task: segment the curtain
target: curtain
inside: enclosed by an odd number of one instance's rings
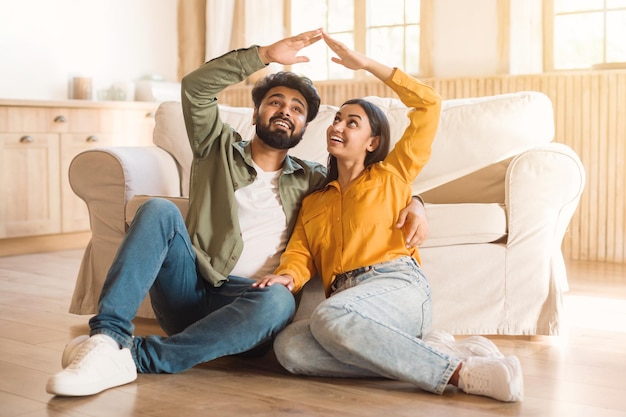
[[[178,80],[182,79],[183,76],[199,67],[204,62],[205,54],[205,42],[206,24],[205,20],[206,8],[206,0],[178,0],[178,17],[177,21],[178,25]]]
[[[235,21],[235,6],[236,0],[206,0],[205,60],[208,60],[221,55],[233,49],[232,42],[232,34]]]

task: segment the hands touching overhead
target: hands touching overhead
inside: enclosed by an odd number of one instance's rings
[[[329,36],[323,29],[316,29],[283,39],[267,46],[260,46],[258,52],[261,59],[265,64],[274,63],[285,65],[300,63],[311,61],[307,56],[298,55],[299,51],[323,39],[329,48],[338,55],[337,56],[330,59],[336,63],[344,66],[349,69],[356,70],[363,69],[368,71],[382,80],[386,80],[392,74],[392,68],[378,62],[364,55],[350,49],[345,45]]]

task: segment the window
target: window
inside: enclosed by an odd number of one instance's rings
[[[552,28],[546,28],[547,51],[551,51],[546,57],[546,70],[582,69],[594,67],[609,67],[621,63],[626,68],[626,0],[550,0],[546,10],[546,20],[552,22]]]
[[[321,1],[301,0],[290,0],[288,23],[289,33],[293,35],[304,31],[322,27],[332,36],[351,48],[374,58],[391,66],[397,66],[411,74],[418,75],[420,64],[420,0],[325,0]],[[330,61],[332,54],[324,44],[315,44],[304,52],[311,59],[310,63],[298,65],[297,71],[305,73],[314,80],[343,79],[360,78],[363,74],[349,70]]]

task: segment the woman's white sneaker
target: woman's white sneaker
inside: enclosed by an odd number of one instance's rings
[[[501,401],[510,402],[517,402],[523,400],[523,379],[520,362],[517,357],[513,356],[498,358],[473,356],[464,361],[459,376],[459,387],[465,392],[469,394],[480,395],[490,397]]]
[[[63,396],[83,396],[95,394],[107,389],[132,382],[137,378],[136,367],[130,350],[126,348],[117,349],[108,341],[104,335],[94,335],[86,340],[75,344],[68,355],[74,357],[70,364],[62,371],[56,374],[49,379],[45,390],[51,394]]]

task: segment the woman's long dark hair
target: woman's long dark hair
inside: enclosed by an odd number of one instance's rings
[[[379,146],[373,151],[366,154],[364,164],[366,168],[375,163],[382,161],[386,157],[389,152],[390,146],[390,126],[387,118],[383,111],[376,105],[366,100],[357,98],[349,100],[343,103],[342,107],[346,105],[353,104],[359,105],[365,112],[369,120],[371,131],[371,137],[380,136]],[[327,165],[327,175],[326,184],[338,178],[337,158],[329,154]]]

